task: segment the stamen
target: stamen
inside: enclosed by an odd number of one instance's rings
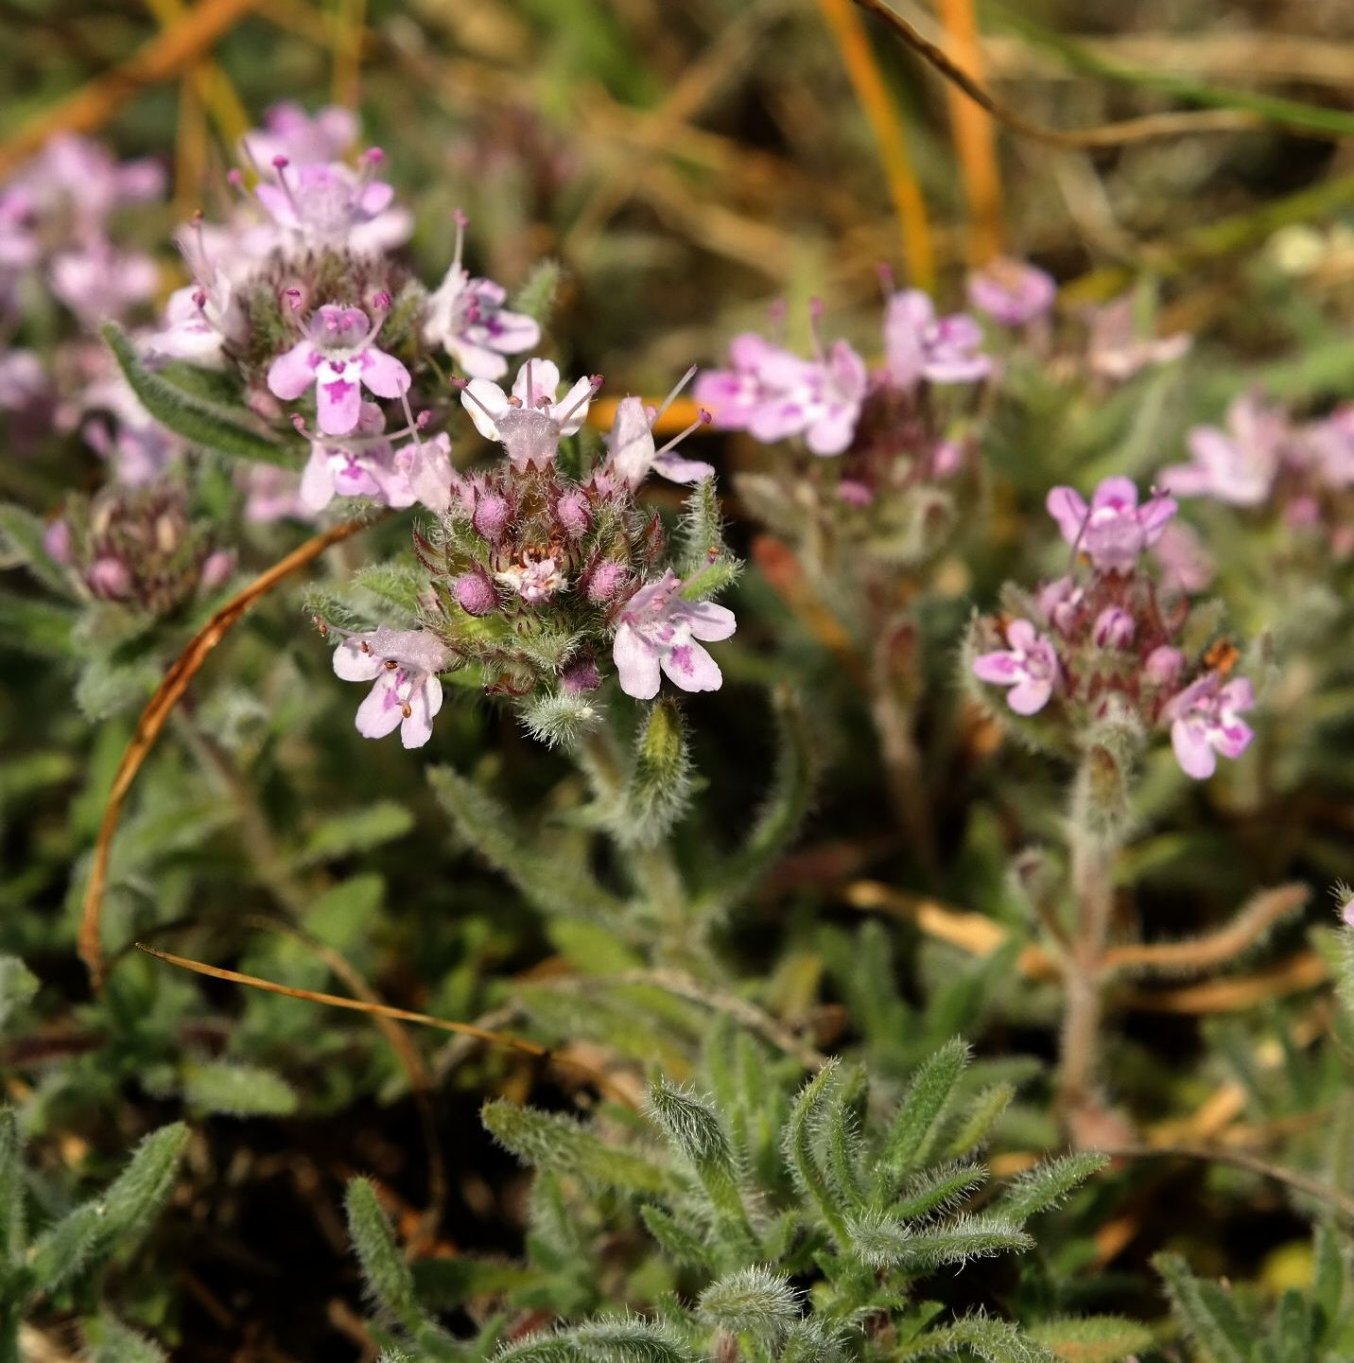
[[[668,394],[650,420],[651,426],[657,422],[695,375],[698,367],[692,364]]]
[[[452,272],[462,270],[463,249],[465,229],[468,225],[469,219],[459,207],[454,210],[453,215],[456,231],[453,259],[449,268]]]
[[[602,387],[605,379],[600,375],[594,375],[590,377],[588,390],[582,394],[566,409],[558,414],[555,418],[562,426],[578,408],[592,399]]]
[[[273,158],[273,166],[276,172],[277,179],[293,211],[298,219],[302,218],[303,214],[288,177],[284,173],[290,164],[289,159],[280,155]]]
[[[712,414],[702,409],[696,419],[659,449],[655,451],[655,459],[672,450],[689,436],[693,432],[700,427],[709,424],[713,419]]]
[[[496,423],[497,418],[485,405],[475,392],[471,389],[468,381],[460,378],[454,378],[449,381],[451,386],[457,389],[480,409],[491,422]],[[520,399],[510,396],[507,403],[512,406],[521,406]]]

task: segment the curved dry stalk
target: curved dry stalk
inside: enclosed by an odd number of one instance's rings
[[[1309,888],[1298,883],[1262,890],[1250,899],[1229,923],[1215,931],[1195,938],[1156,944],[1131,944],[1109,949],[1105,954],[1104,963],[1108,971],[1137,971],[1188,974],[1226,964],[1257,941],[1271,926],[1302,909],[1310,897]]]
[[[1113,1158],[1136,1159],[1172,1158],[1203,1162],[1219,1163],[1251,1172],[1317,1199],[1325,1206],[1331,1207],[1347,1218],[1354,1220],[1354,1198],[1335,1187],[1242,1151],[1203,1146],[1169,1145],[1153,1146],[1099,1147],[1100,1152]]]
[[[1273,968],[1248,975],[1209,981],[1166,991],[1133,990],[1116,997],[1123,1005],[1140,1011],[1188,1015],[1197,1015],[1244,1011],[1273,1000],[1327,984],[1331,977],[1327,962],[1316,951],[1306,950],[1298,953]]]
[[[221,642],[242,616],[260,599],[287,576],[313,561],[325,550],[365,528],[370,522],[350,522],[342,524],[307,541],[249,584],[211,617],[170,667],[139,718],[117,770],[104,810],[83,903],[77,950],[88,971],[95,991],[101,989],[105,974],[100,928],[102,905],[112,841],[118,827],[123,802],[135,778],[168,719],[209,653]]]
[[[288,986],[256,976],[183,957],[137,942],[137,949],[166,963],[194,973],[299,1000],[425,1026],[513,1051],[540,1061],[570,1068],[582,1073],[609,1097],[633,1110],[636,1103],[605,1074],[544,1045],[468,1023],[459,1022],[389,1005]]]
[[[202,0],[118,66],[91,81],[52,108],[34,116],[0,147],[0,178],[4,177],[58,133],[90,133],[101,127],[118,108],[142,88],[175,78],[197,63],[204,54],[245,15],[258,6],[260,0]]]
[[[997,121],[1017,134],[1054,146],[1076,150],[1116,147],[1136,142],[1194,133],[1255,129],[1273,122],[1247,111],[1229,110],[1184,111],[1143,116],[1082,130],[1059,130],[1034,122],[998,103],[988,92],[934,44],[880,0],[854,0],[859,6],[883,19],[901,39],[942,76]]]

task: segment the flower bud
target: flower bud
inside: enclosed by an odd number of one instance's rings
[[[499,604],[498,595],[492,583],[481,573],[472,571],[456,578],[453,589],[457,602],[466,613],[472,616],[483,616],[496,610]]]
[[[840,500],[851,507],[863,508],[869,506],[874,500],[873,490],[865,482],[856,479],[844,478],[838,483],[837,494]]]
[[[237,556],[233,550],[218,550],[209,554],[203,563],[200,575],[200,589],[206,592],[214,591],[228,580],[235,569]]]
[[[1121,607],[1109,607],[1101,612],[1097,618],[1093,627],[1093,638],[1096,645],[1101,648],[1124,649],[1131,645],[1135,632],[1135,623],[1131,615]]]
[[[589,577],[586,592],[589,600],[595,604],[603,604],[612,600],[621,592],[629,576],[628,570],[624,564],[611,560],[607,560],[599,564]]]
[[[131,574],[126,564],[112,557],[100,557],[91,564],[85,575],[86,585],[96,597],[106,600],[125,600],[130,597],[133,584]]]
[[[1147,657],[1144,664],[1144,676],[1153,685],[1164,688],[1172,688],[1176,685],[1184,665],[1184,657],[1180,650],[1164,645],[1156,648]]]
[[[472,525],[475,531],[490,543],[496,543],[502,537],[510,516],[510,509],[507,501],[500,495],[493,493],[486,493],[478,498],[472,515]]]
[[[55,563],[69,566],[72,562],[72,544],[70,528],[67,522],[61,517],[47,524],[43,534],[42,541],[44,550]]]
[[[563,494],[555,504],[555,514],[556,520],[570,538],[579,538],[586,533],[591,522],[591,517],[586,495],[579,489],[571,489]]]
[[[601,684],[600,674],[594,661],[590,658],[583,658],[572,663],[562,672],[560,680],[563,692],[570,695],[581,695],[597,690]]]

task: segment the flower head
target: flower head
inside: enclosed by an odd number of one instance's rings
[[[360,131],[358,117],[350,110],[337,106],[326,107],[311,117],[298,103],[287,101],[272,106],[264,113],[264,127],[248,131],[241,140],[245,159],[260,167],[271,166],[279,157],[298,165],[333,162],[342,158],[356,143]]]
[[[973,662],[973,672],[981,681],[1008,687],[1007,703],[1016,714],[1027,715],[1036,713],[1048,703],[1059,677],[1058,657],[1051,643],[1029,620],[1015,619],[1006,624],[1005,635],[1010,648],[990,652],[976,657]]]
[[[1187,687],[1167,703],[1162,715],[1170,722],[1173,749],[1183,772],[1195,779],[1206,779],[1214,773],[1218,754],[1235,759],[1246,750],[1253,738],[1253,731],[1238,715],[1255,707],[1251,683],[1242,677],[1224,684],[1217,672],[1209,672]]]
[[[428,297],[423,329],[425,341],[441,345],[470,377],[495,381],[508,371],[505,356],[529,351],[540,343],[540,325],[531,317],[505,309],[506,292],[499,284],[485,278],[472,278],[462,265],[465,217],[457,213],[454,257],[442,284]]]
[[[377,251],[401,244],[408,236],[410,222],[408,213],[393,207],[394,189],[390,184],[375,179],[371,173],[381,159],[380,154],[368,151],[358,172],[340,162],[293,165],[286,156],[276,156],[271,163],[274,179],[263,179],[255,189],[257,199],[287,240],[299,245]]]
[[[661,579],[643,585],[630,599],[620,613],[620,623],[613,643],[613,656],[622,690],[636,699],[652,699],[659,691],[661,669],[679,688],[691,692],[719,690],[723,676],[717,663],[700,643],[728,639],[736,630],[735,616],[728,608],[709,602],[689,603],[677,596],[683,582],[669,569]]]
[[[578,380],[560,400],[557,395],[561,380],[558,368],[551,360],[527,359],[518,372],[510,395],[487,379],[473,378],[462,391],[462,402],[480,434],[503,444],[514,467],[520,472],[532,466],[543,468],[554,461],[561,438],[578,432],[586,416],[590,400],[600,386],[600,380],[586,377]]]
[[[937,385],[977,382],[991,374],[993,361],[980,350],[983,338],[981,329],[971,317],[961,313],[937,317],[933,301],[923,290],[901,290],[888,299],[884,325],[886,368],[889,381],[899,389],[910,390],[922,379]]]
[[[967,289],[970,305],[1005,327],[1022,327],[1052,310],[1058,287],[1050,274],[1028,263],[1003,257],[993,261],[969,277]]]
[[[1089,506],[1077,491],[1065,486],[1052,488],[1046,499],[1047,510],[1057,523],[1064,540],[1088,555],[1095,568],[1107,572],[1128,573],[1133,570],[1142,552],[1157,541],[1177,507],[1170,497],[1153,496],[1139,507],[1137,487],[1130,479],[1114,476],[1104,479],[1094,492]]]
[[[362,387],[381,398],[404,397],[411,385],[411,375],[402,363],[373,344],[377,329],[362,309],[329,304],[318,308],[307,325],[305,338],[272,361],[267,377],[268,389],[284,401],[298,399],[313,385],[317,393],[317,414],[320,430],[327,435],[346,435],[358,428]]]
[[[452,477],[449,437],[443,434],[426,441],[415,439],[398,450],[384,434],[384,416],[377,405],[363,402],[354,435],[346,439],[316,439],[312,443],[310,456],[302,475],[300,494],[302,504],[312,513],[323,510],[335,496],[364,497],[397,509],[419,502],[438,512],[449,508]]]
[[[380,628],[373,632],[348,637],[334,650],[333,665],[336,676],[349,681],[374,681],[375,685],[358,709],[355,722],[359,733],[368,738],[380,738],[400,728],[404,748],[424,746],[430,738],[432,721],[442,707],[442,686],[436,674],[446,668],[449,659],[444,646],[431,634],[423,630],[405,631]]]

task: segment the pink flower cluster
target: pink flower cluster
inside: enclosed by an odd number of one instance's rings
[[[1143,559],[1146,551],[1161,539],[1176,508],[1171,498],[1154,495],[1142,503],[1132,481],[1116,476],[1101,483],[1088,502],[1072,488],[1060,487],[1049,492],[1047,503],[1065,541],[1073,545],[1090,571],[1086,576],[1065,576],[1041,587],[1026,615],[979,625],[980,636],[1002,645],[975,654],[971,669],[980,682],[1007,688],[1007,703],[1014,713],[1028,718],[1056,704],[1056,717],[1074,737],[1105,718],[1133,715],[1145,729],[1168,726],[1174,752],[1183,772],[1198,780],[1213,775],[1218,755],[1237,759],[1252,741],[1252,731],[1240,715],[1254,707],[1253,689],[1244,678],[1227,679],[1232,653],[1227,648],[1191,663],[1181,647],[1191,612],[1185,597],[1162,587]]]
[[[1160,474],[1161,485],[1180,497],[1206,499],[1244,510],[1271,510],[1293,531],[1323,533],[1337,559],[1354,555],[1354,522],[1351,517],[1354,488],[1354,404],[1346,404],[1322,419],[1295,423],[1283,409],[1265,402],[1258,394],[1248,393],[1234,400],[1228,409],[1225,428],[1209,425],[1195,426],[1186,436],[1191,461],[1166,467]]]

